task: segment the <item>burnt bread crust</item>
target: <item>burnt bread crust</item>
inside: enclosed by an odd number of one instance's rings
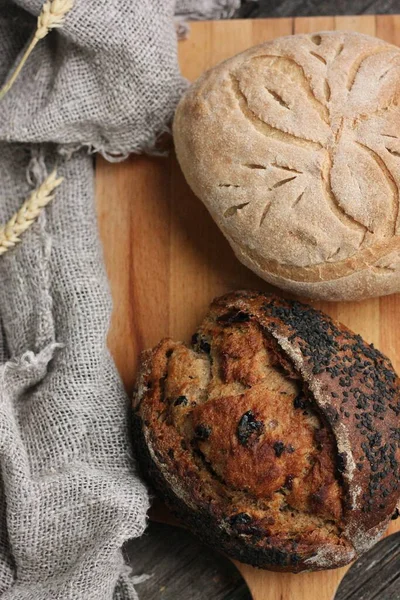
[[[177,517],[205,541],[233,558],[264,568],[293,571],[339,567],[347,563],[370,547],[384,531],[398,503],[400,430],[398,424],[400,401],[399,381],[388,359],[345,327],[333,321],[326,315],[306,305],[254,292],[236,292],[216,300],[192,341],[192,348],[166,339],[154,349],[143,354],[134,402],[134,444],[143,471]]]

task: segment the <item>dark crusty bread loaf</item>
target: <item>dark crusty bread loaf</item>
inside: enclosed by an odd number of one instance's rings
[[[176,516],[205,541],[238,560],[268,569],[294,571],[339,567],[347,563],[370,547],[384,531],[399,499],[400,449],[400,385],[389,360],[342,325],[332,321],[328,316],[306,305],[254,292],[236,292],[216,300],[192,341],[192,348],[166,338],[154,350],[144,352],[134,400],[134,444],[143,471]]]

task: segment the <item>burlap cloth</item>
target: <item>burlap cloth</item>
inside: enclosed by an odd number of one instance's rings
[[[128,599],[137,597],[120,549],[126,540],[143,534],[148,503],[147,491],[136,474],[129,440],[128,423],[129,403],[105,343],[112,308],[97,231],[94,198],[92,151],[101,151],[107,158],[152,149],[158,135],[166,128],[185,85],[177,65],[174,14],[194,18],[229,17],[238,4],[237,0],[172,1],[168,0],[76,0],[62,27],[39,43],[14,86],[0,104],[0,223],[6,222],[55,164],[64,181],[53,200],[16,248],[0,257],[0,592],[3,600],[30,599]],[[0,83],[6,80],[34,31],[42,0],[0,0]]]

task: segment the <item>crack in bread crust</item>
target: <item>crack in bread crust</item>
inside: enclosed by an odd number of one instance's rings
[[[389,223],[391,223],[392,235],[395,236],[397,229],[397,224],[399,212],[399,187],[394,177],[382,158],[377,152],[360,142],[356,142],[358,146],[364,149],[369,154],[379,167],[385,178],[391,191],[392,197],[392,214]]]
[[[322,185],[326,199],[332,211],[337,217],[339,219],[349,227],[363,233],[363,237],[359,247],[362,245],[367,229],[364,225],[348,214],[340,203],[332,188],[331,181],[331,171],[333,159],[332,156],[332,152],[327,152],[327,154],[321,170]]]
[[[300,79],[299,83],[321,118],[325,123],[329,124],[329,108],[322,103],[316,96],[311,87],[309,81],[306,76],[303,66],[291,57],[280,55],[274,55],[268,54],[264,55],[259,55],[251,60],[274,59],[274,66],[279,69],[279,63],[289,63],[300,75]]]
[[[391,50],[392,49],[383,47],[381,48],[377,48],[366,52],[359,55],[351,66],[348,73],[347,89],[350,93],[356,79],[357,75],[363,64],[367,59],[377,54]]]
[[[283,131],[277,127],[273,126],[259,118],[257,114],[249,108],[246,97],[243,93],[240,88],[239,82],[232,72],[230,75],[232,84],[232,88],[238,101],[241,110],[243,114],[253,126],[261,133],[267,137],[269,137],[274,133],[279,134],[279,141],[286,143],[293,143],[303,145],[305,144],[318,149],[322,147],[320,143],[313,140],[301,137],[288,132]]]

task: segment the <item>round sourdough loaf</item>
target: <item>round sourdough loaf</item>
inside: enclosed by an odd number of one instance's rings
[[[134,402],[134,445],[143,472],[178,518],[205,541],[233,558],[264,568],[294,572],[338,567],[347,563],[371,547],[386,528],[390,518],[397,515],[396,505],[400,495],[400,382],[387,358],[348,329],[308,305],[251,292],[239,292],[217,299],[193,339],[191,348],[166,338],[156,348],[143,354]]]
[[[317,34],[285,37],[252,48],[218,65],[206,73],[188,90],[177,108],[173,129],[177,155],[185,177],[195,193],[205,204],[231,245],[239,260],[268,282],[295,293],[321,299],[357,299],[400,291],[399,185],[400,181],[400,49],[378,39],[356,33],[322,32]]]

